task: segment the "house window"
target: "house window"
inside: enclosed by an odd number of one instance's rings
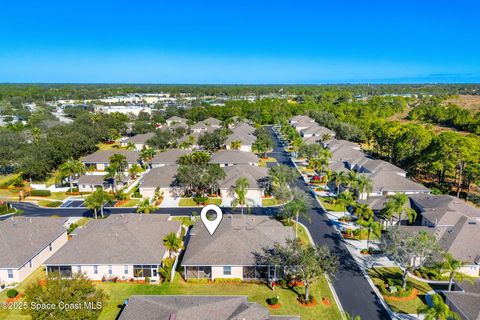
[[[124,268],[124,274],[128,274],[128,265],[125,265]]]
[[[108,268],[108,274],[111,275],[113,274],[113,270],[112,267],[113,269],[112,265],[109,265]]]
[[[98,267],[99,266],[95,265],[93,267],[94,274],[98,274]]]
[[[13,274],[13,270],[12,269],[8,269],[8,278],[13,278],[14,277]]]
[[[231,266],[224,266],[223,269],[223,275],[231,275]]]
[[[29,264],[29,268],[32,268],[32,261],[30,259]]]

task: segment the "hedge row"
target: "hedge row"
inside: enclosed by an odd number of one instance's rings
[[[49,190],[32,190],[31,192],[31,196],[49,196],[51,195],[51,191]]]

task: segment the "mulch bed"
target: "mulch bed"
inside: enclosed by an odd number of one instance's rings
[[[327,298],[322,298],[322,302],[323,304],[328,306],[332,304],[331,303],[329,299]]]
[[[11,303],[19,301],[23,295],[24,294],[19,293],[16,297],[12,298],[7,298],[6,301],[7,303]]]
[[[314,298],[312,301],[306,304],[303,303],[298,300],[297,301],[301,306],[306,307],[313,307],[317,305],[317,302]]]
[[[280,309],[282,305],[280,304],[282,303],[278,303],[274,305],[268,305],[268,309],[269,308],[273,310],[277,310]]]
[[[410,301],[414,299],[418,296],[418,290],[415,288],[413,288],[411,293],[409,296],[403,297],[385,296],[384,295],[385,300],[394,301]]]

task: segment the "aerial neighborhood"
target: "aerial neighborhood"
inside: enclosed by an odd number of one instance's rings
[[[198,106],[189,95],[136,95],[99,99],[85,107],[66,100],[51,102],[73,121],[60,125],[61,146],[51,157],[64,157],[44,170],[36,160],[47,161],[38,144],[54,139],[30,128],[27,148],[34,148],[33,157],[12,162],[0,198],[0,298],[7,303],[35,304],[46,299],[66,299],[67,289],[76,290],[76,298],[102,307],[84,309],[80,318],[125,319],[250,319],[254,320],[365,319],[424,319],[441,308],[448,316],[427,319],[480,319],[480,208],[475,204],[479,148],[477,139],[448,132],[434,135],[416,127],[408,135],[413,142],[387,147],[393,138],[385,132],[397,122],[362,133],[350,122],[339,122],[330,111],[309,107],[302,95],[224,99],[226,103],[204,98]],[[449,137],[470,147],[460,150],[471,155],[447,166],[444,148],[453,147]],[[344,102],[376,110],[376,97],[358,96]],[[96,140],[82,142],[82,147],[69,144],[78,131],[89,132]],[[405,101],[405,97],[382,96],[382,107]],[[0,309],[0,318],[21,315],[20,310]],[[49,316],[47,311],[26,310],[31,319]],[[202,209],[208,205],[218,206],[223,214],[208,212],[203,216]],[[214,233],[206,226],[217,220]],[[356,308],[358,298],[366,308]],[[170,105],[180,100],[187,106]],[[124,107],[116,105],[121,101],[131,105]],[[420,146],[425,154],[415,155]]]

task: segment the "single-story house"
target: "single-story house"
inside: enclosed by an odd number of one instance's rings
[[[109,179],[105,179],[105,175],[91,174],[86,174],[79,177],[77,181],[78,188],[80,192],[93,192],[99,187],[107,191],[113,187],[113,180]],[[128,184],[128,177],[124,175],[124,178],[115,182],[117,187],[118,188],[122,188]]]
[[[65,225],[66,219],[45,217],[29,217],[16,216],[0,221],[0,284],[10,284],[22,282],[28,276],[38,268],[49,258],[63,246],[68,242],[67,231]]]
[[[142,197],[152,198],[154,195],[157,188],[159,189],[160,193],[162,193],[164,197],[175,197],[179,195],[181,190],[176,184],[176,176],[178,165],[172,164],[153,168],[144,175],[141,179],[139,186],[139,191]]]
[[[150,162],[152,168],[160,167],[162,166],[176,164],[179,158],[184,155],[191,153],[191,151],[184,149],[169,149],[162,152],[158,152]]]
[[[263,254],[263,249],[271,247],[276,243],[284,245],[289,238],[294,238],[293,228],[285,226],[280,222],[267,216],[237,215],[228,215],[223,218],[213,235],[209,233],[201,221],[196,222],[190,233],[190,238],[181,264],[184,272],[183,276],[187,280],[193,278],[202,278],[213,279],[220,278],[257,279],[275,279],[279,277],[281,271],[277,267],[259,264],[258,255]]]
[[[361,150],[361,148],[359,144],[350,141],[338,139],[332,139],[324,142],[324,146],[333,152],[342,147],[349,147],[357,150]]]
[[[247,296],[203,296],[181,295],[134,295],[129,298],[117,320],[149,320],[153,319],[164,320],[202,320],[206,319],[215,320],[231,320],[235,319],[254,320],[300,320],[299,316],[274,316],[270,315],[269,310],[257,303],[247,301]]]
[[[217,119],[213,118],[209,118],[202,121],[200,121],[190,127],[193,133],[194,132],[200,133],[207,132],[211,132],[217,129],[221,128],[221,122]]]
[[[175,124],[180,123],[186,124],[187,123],[187,119],[176,116],[169,117],[171,118],[166,119],[166,122],[167,126],[171,126]]]
[[[238,134],[249,134],[253,135],[256,130],[254,127],[249,124],[245,122],[238,122],[231,130],[232,132]]]
[[[139,151],[119,150],[100,150],[82,158],[81,160],[86,167],[94,167],[98,171],[104,171],[107,166],[108,166],[111,156],[115,154],[120,154],[125,156],[129,168],[134,164],[139,163]]]
[[[413,194],[429,194],[430,190],[421,184],[415,182],[394,172],[387,169],[382,169],[372,174],[364,174],[371,178],[372,184],[372,191],[368,194],[365,192],[359,195],[359,199],[364,199],[370,196],[382,196],[393,195],[397,193],[404,193],[408,195]]]
[[[330,139],[335,136],[335,132],[325,127],[319,125],[315,125],[304,129],[300,131],[301,136],[305,138],[314,137],[321,137],[319,138],[328,137],[329,140]]]
[[[354,166],[353,164],[362,159],[365,158],[365,154],[361,151],[355,148],[353,148],[349,146],[341,146],[334,150],[330,149],[332,153],[331,161],[340,161],[346,163],[347,167],[351,170],[355,167]]]
[[[268,184],[268,168],[248,165],[235,165],[223,167],[225,174],[225,179],[219,183],[222,196],[235,197],[234,190],[236,182],[239,178],[246,178],[249,184],[248,190],[245,198],[252,200],[256,203],[261,203],[261,199],[264,194],[264,191]]]
[[[236,133],[231,133],[227,138],[225,142],[226,149],[229,150],[236,150],[231,148],[232,142],[238,141],[240,142],[240,146],[238,150],[246,152],[252,152],[252,144],[256,141],[256,137],[254,135],[250,134]]]
[[[257,155],[253,153],[236,150],[221,150],[212,154],[212,155],[209,163],[218,164],[222,167],[226,166],[242,164],[254,165],[258,165],[259,159]]]
[[[307,116],[303,115],[298,115],[294,116],[289,119],[289,123],[292,124],[299,122],[315,122],[315,120]]]
[[[186,135],[182,137],[177,140],[177,144],[180,146],[185,143],[189,145],[189,149],[193,150],[194,149],[199,149],[198,141],[199,137],[203,134],[200,132],[193,132],[190,134]]]
[[[465,281],[460,284],[461,291],[442,291],[445,297],[445,301],[452,311],[458,314],[462,320],[480,320],[480,281],[478,280],[472,283]]]
[[[172,232],[180,234],[181,223],[177,221],[169,221],[166,215],[118,214],[109,216],[105,219],[93,220],[79,230],[76,236],[45,262],[47,272],[58,272],[67,278],[76,272],[84,273],[90,280],[101,280],[117,278],[121,280],[142,279],[149,278],[154,281],[159,279],[158,269],[162,266],[162,260],[168,256],[168,252],[163,243],[163,237]]]
[[[388,170],[394,172],[400,176],[406,177],[406,171],[386,161],[382,160],[367,158],[363,158],[361,161],[356,163],[354,170],[360,173],[369,173],[373,174],[381,170]]]
[[[320,126],[315,122],[314,122],[306,120],[305,121],[301,120],[303,121],[299,121],[292,124],[290,125],[298,132],[300,132],[308,128]]]
[[[151,132],[150,133],[140,134],[138,134],[129,138],[125,139],[123,139],[121,145],[125,147],[126,146],[130,143],[133,143],[135,146],[135,150],[139,151],[143,149],[144,147],[148,147],[148,143],[147,145],[148,140],[149,140],[155,136],[155,133]]]

